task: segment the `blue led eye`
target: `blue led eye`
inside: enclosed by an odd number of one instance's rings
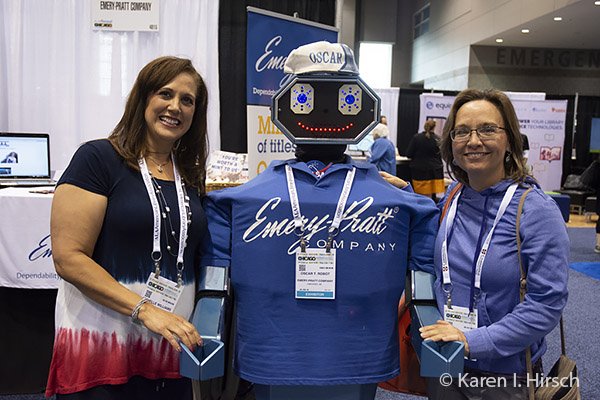
[[[308,99],[307,95],[303,93],[302,93],[297,96],[297,101],[302,104],[306,103]]]
[[[290,99],[290,109],[296,114],[308,114],[312,112],[314,105],[314,90],[312,86],[308,84],[304,83],[305,84],[296,84],[291,88]]]
[[[356,85],[351,85],[347,84],[340,87],[338,94],[338,109],[342,115],[356,115],[361,112],[362,107],[362,103],[361,99],[362,95],[362,90],[360,86]]]

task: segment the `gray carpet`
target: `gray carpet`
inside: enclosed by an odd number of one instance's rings
[[[567,340],[567,355],[576,360],[578,366],[581,388],[582,399],[600,399],[600,389],[597,384],[600,373],[600,358],[595,347],[599,343],[600,299],[600,281],[570,269],[569,280],[569,300],[564,315]],[[593,252],[595,241],[595,230],[591,228],[568,228],[571,245],[571,262],[600,262],[600,255]],[[547,336],[548,350],[543,358],[544,370],[548,371],[560,353],[560,336],[557,328]],[[376,400],[412,400],[423,399],[423,397],[405,395],[379,389],[376,396]],[[0,396],[0,400],[43,400],[43,395],[16,395],[14,396]]]

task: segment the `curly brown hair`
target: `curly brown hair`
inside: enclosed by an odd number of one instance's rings
[[[452,151],[452,141],[450,137],[450,132],[455,126],[456,115],[459,109],[465,104],[472,101],[481,100],[487,101],[495,106],[502,116],[507,137],[510,149],[509,161],[504,164],[505,167],[506,177],[515,181],[522,182],[528,174],[526,165],[523,155],[523,142],[520,130],[520,125],[513,106],[510,100],[506,94],[496,89],[465,89],[458,94],[452,106],[444,127],[441,144],[441,155],[446,164],[447,171],[459,181],[466,184],[469,184],[467,173],[458,166],[453,163],[454,159]]]
[[[151,95],[183,73],[190,74],[196,83],[196,98],[194,114],[190,128],[180,139],[178,144],[173,149],[177,162],[178,169],[186,185],[196,188],[201,195],[205,193],[206,160],[208,155],[207,114],[208,91],[202,78],[189,59],[166,56],[155,59],[142,68],[128,97],[123,115],[109,137],[110,141],[115,149],[126,161],[129,166],[135,169],[139,169],[137,160],[146,154],[146,144],[147,126],[145,118],[145,111]]]

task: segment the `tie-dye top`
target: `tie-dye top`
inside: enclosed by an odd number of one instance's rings
[[[46,396],[79,392],[98,385],[126,383],[131,376],[138,375],[151,379],[179,377],[179,355],[164,338],[133,322],[129,316],[118,313],[93,301],[68,282],[62,281],[58,290],[55,315],[55,342],[46,392]],[[146,281],[153,268],[151,260],[153,221],[151,204],[140,173],[130,168],[116,152],[107,139],[87,142],[79,148],[58,184],[70,184],[109,198],[103,225],[95,246],[93,259],[104,268],[119,282],[143,296]],[[199,195],[193,190],[188,189],[192,214],[184,260],[184,290],[174,312],[186,318],[190,317],[194,304],[196,270],[199,259],[199,245],[206,230],[206,218],[202,209]],[[159,181],[166,201],[170,205],[172,222],[178,238],[179,220],[175,183],[170,181]],[[163,233],[161,242],[162,250],[161,275],[175,281],[176,277],[175,257],[168,253]],[[171,243],[172,252],[176,254],[177,243]]]

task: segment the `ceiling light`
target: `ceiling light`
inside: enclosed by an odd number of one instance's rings
[[[595,3],[593,3],[597,6],[600,6],[600,1],[595,1]]]
[[[503,41],[503,39],[502,38],[498,38],[494,40],[497,42],[495,43],[502,43]]]
[[[557,16],[552,19],[555,21],[562,21],[562,17],[558,16]]]
[[[522,28],[521,33],[526,34],[530,32],[530,30],[528,29],[523,29]]]

